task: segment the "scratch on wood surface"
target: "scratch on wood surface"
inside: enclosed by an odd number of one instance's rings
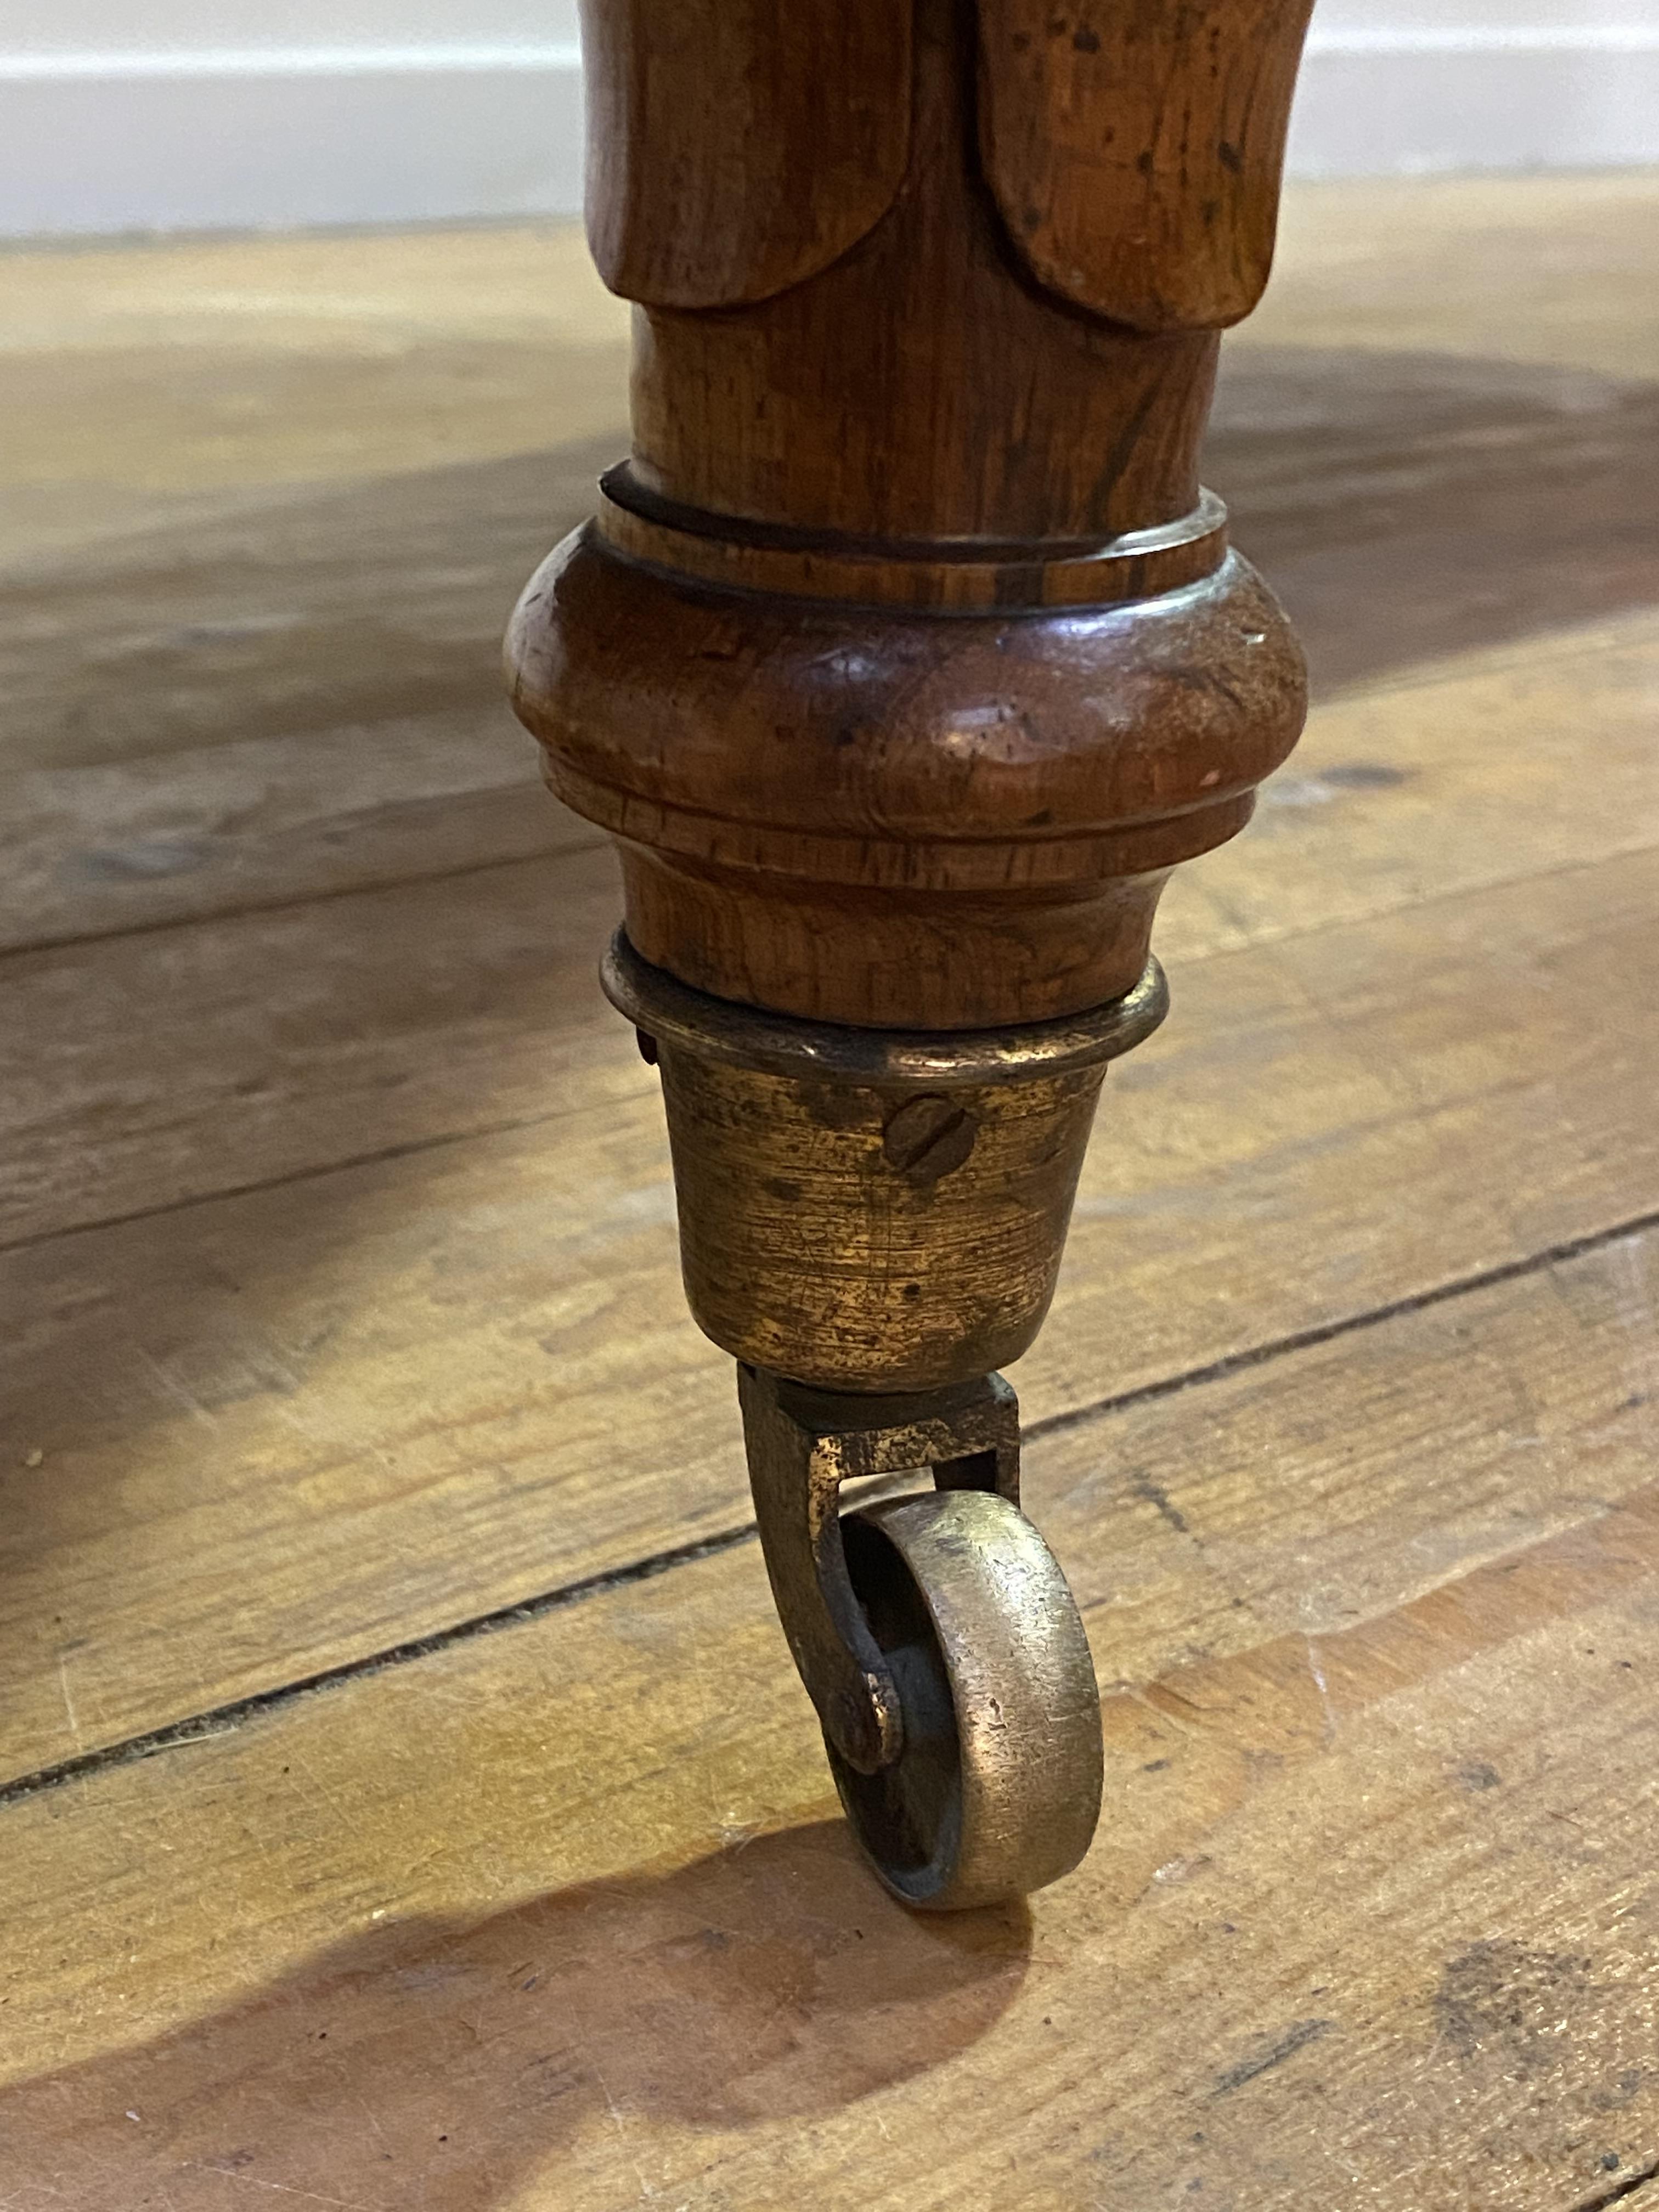
[[[365,2205],[356,2200],[344,2200],[257,2177],[234,2167],[208,2162],[190,2161],[195,2171],[211,2172],[270,2191],[290,2195],[302,2200],[338,2208],[340,2212],[377,2212],[377,2208]]]
[[[320,1778],[311,1762],[296,1745],[291,1752],[291,1765],[301,1773],[318,1798],[337,1821],[343,1831],[349,1831],[354,1822],[349,1808]]]
[[[621,2148],[635,2172],[639,2183],[641,2201],[649,2199],[656,2194],[644,2174],[643,2169],[632,2147],[627,2118],[614,2099],[603,2072],[596,2063],[590,2060],[594,2077],[598,2081]]]
[[[1325,1723],[1325,1741],[1328,1745],[1334,1741],[1338,1732],[1336,1714],[1331,1699],[1328,1681],[1320,1660],[1317,1646],[1313,1638],[1310,1635],[1305,1639],[1310,1671],[1319,1691]]]
[[[216,1428],[218,1425],[214,1415],[143,1346],[135,1346],[137,1358],[153,1376],[162,1394],[191,1417],[211,1428]]]
[[[726,1711],[717,1686],[712,1681],[705,1664],[702,1638],[694,1626],[684,1646],[696,1686],[699,1708],[697,1741],[703,1746],[714,1741]],[[706,1758],[696,1762],[704,1776],[713,1832],[724,1840],[729,1814],[722,1810],[717,1792],[714,1763]]]
[[[1626,1370],[1632,1408],[1659,1409],[1659,1311],[1650,1273],[1650,1252],[1641,1239],[1632,1239],[1613,1248],[1611,1269],[1619,1318],[1630,1341]]]
[[[1366,1711],[1388,1697],[1453,1670],[1475,1656],[1611,1598],[1659,1573],[1659,1483],[1629,1494],[1620,1504],[1492,1559],[1401,1606],[1322,1637],[1316,1652],[1305,1633],[1293,1632],[1222,1659],[1197,1661],[1149,1683],[1106,1695],[1108,1726],[1115,1706],[1147,1709],[1196,1737],[1229,1741],[1242,1751],[1269,1749],[1282,1756],[1326,1747],[1340,1715]],[[1311,1699],[1300,1711],[1295,1688],[1311,1680],[1320,1695],[1321,1729],[1312,1727]]]
[[[77,1752],[83,1749],[84,1746],[69,1683],[66,1656],[60,1652],[58,1661],[60,1687],[69,1732]]]
[[[361,2111],[367,2124],[375,2138],[386,2149],[389,2157],[392,2154],[386,2136],[368,2100],[359,2091],[353,2088],[349,2090],[352,2100]],[[332,2063],[343,2084],[349,2087],[349,2072],[344,2062],[337,2051],[331,2054]]]

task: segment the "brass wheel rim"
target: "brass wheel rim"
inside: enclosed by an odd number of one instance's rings
[[[907,1905],[928,1910],[969,1909],[1030,1893],[1070,1873],[1085,1854],[1097,1824],[1103,1778],[1098,1689],[1083,1624],[1057,1563],[1033,1525],[1002,1496],[963,1490],[902,1498],[848,1516],[842,1524],[849,1576],[900,1692],[906,1746],[897,1763],[870,1777],[856,1773],[829,1747],[837,1789],[862,1848],[885,1887]]]

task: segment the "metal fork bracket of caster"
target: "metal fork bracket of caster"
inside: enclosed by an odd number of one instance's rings
[[[604,981],[661,1069],[690,1304],[704,1331],[738,1359],[750,1472],[772,1588],[853,1826],[889,1889],[916,1906],[969,1906],[1038,1887],[1078,1863],[1097,1818],[1102,1759],[1097,1700],[1083,1628],[1058,1567],[1018,1506],[1017,1408],[997,1370],[1028,1348],[1048,1308],[1103,1070],[1163,1016],[1151,928],[1170,872],[1236,834],[1302,726],[1302,659],[1272,594],[1229,545],[1224,507],[1196,477],[1220,328],[1249,313],[1267,278],[1290,96],[1310,0],[1074,0],[1062,23],[1044,0],[582,0],[590,126],[589,234],[605,280],[635,304],[632,455],[604,477],[597,516],[553,552],[525,591],[507,641],[512,695],[559,797],[616,838],[626,914]],[[847,1483],[932,1470],[933,1489],[860,1500]]]

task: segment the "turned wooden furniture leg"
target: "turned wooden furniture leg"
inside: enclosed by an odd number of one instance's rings
[[[689,1295],[700,1325],[738,1361],[745,1434],[769,1572],[848,1812],[881,1878],[911,1904],[965,1906],[1041,1886],[1077,1863],[1097,1824],[1102,1761],[1097,1696],[1083,1629],[1058,1567],[1018,1508],[1017,1407],[996,1370],[1029,1347],[1047,1309],[1103,1071],[1163,1018],[1165,989],[1148,940],[1169,871],[1234,835],[1302,725],[1301,659],[1272,596],[1227,544],[1224,510],[1195,476],[1220,328],[1249,313],[1267,278],[1291,91],[1310,0],[584,0],[593,144],[589,231],[605,279],[636,304],[633,455],[604,478],[599,516],[554,552],[525,592],[508,640],[514,696],[560,796],[618,839],[627,904],[605,982],[662,1072]],[[842,1514],[848,1478],[929,1468],[933,1490]]]

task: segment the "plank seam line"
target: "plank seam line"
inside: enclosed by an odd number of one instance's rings
[[[1392,698],[1442,687],[1450,679],[1457,655],[1406,665],[1389,675],[1362,677],[1335,682],[1314,702],[1316,709],[1338,708],[1379,697]],[[1654,611],[1651,600],[1633,599],[1610,606],[1605,616],[1548,635],[1553,640],[1548,656],[1551,665],[1587,659],[1599,664],[1621,647],[1609,643],[1609,635],[1644,614],[1651,619]],[[1544,633],[1534,633],[1529,638],[1476,649],[1481,661],[1478,674],[1506,674],[1519,667],[1536,665]],[[1633,388],[1647,395],[1654,388],[1645,382]],[[1316,777],[1320,771],[1315,767],[1308,772]],[[1286,510],[1275,510],[1275,520]]]
[[[1061,1433],[1121,1411],[1162,1401],[1297,1352],[1322,1346],[1486,1289],[1523,1279],[1659,1227],[1659,1208],[1551,1245],[1535,1253],[1462,1276],[1375,1307],[1301,1329],[1191,1369],[1033,1422],[1024,1430],[1026,1441]]]
[[[1640,2169],[1601,2191],[1572,2207],[1571,2212],[1607,2212],[1607,2209],[1631,2197],[1659,2178],[1659,2156],[1649,2161]]]
[[[0,944],[0,969],[15,958],[173,932],[264,915],[297,912],[307,907],[467,878],[601,850],[611,841],[606,833],[522,854],[506,854],[449,867],[323,889],[298,896],[251,901],[157,920],[119,924],[104,929]],[[1617,844],[1592,857],[1569,859],[1553,866],[1447,887],[1422,897],[1399,902],[1353,915],[1334,917],[1304,928],[1268,931],[1242,943],[1189,953],[1182,963],[1188,969],[1243,957],[1262,948],[1303,943],[1310,938],[1431,909],[1437,906],[1541,882],[1659,851],[1654,839],[1644,837],[1634,844]],[[1395,690],[1432,689],[1436,679],[1426,678],[1419,687],[1403,676],[1396,684],[1364,679],[1316,698],[1316,708],[1363,700]],[[507,793],[539,793],[544,787],[534,781],[520,784],[486,787],[459,795],[464,799]],[[1321,770],[1310,765],[1307,777],[1317,781]],[[0,238],[0,256],[7,243]]]
[[[320,890],[299,896],[258,900],[152,921],[118,924],[106,929],[26,939],[0,946],[0,965],[15,959],[258,916],[295,912],[313,906],[457,880],[527,865],[536,865],[602,848],[610,841],[599,832],[592,839],[527,854],[503,855],[438,870],[422,871]],[[464,799],[503,793],[539,794],[543,787],[536,781],[461,794]]]
[[[758,1538],[752,1521],[586,1577],[373,1653],[210,1709],[148,1732],[55,1764],[0,1785],[0,1809],[65,1784],[235,1729],[246,1721],[357,1680],[366,1679],[468,1642],[535,1621],[588,1600],[736,1549]]]
[[[283,1174],[193,1194],[148,1206],[39,1231],[0,1242],[0,1257],[104,1230],[118,1228],[216,1203],[249,1196],[397,1160],[448,1146],[537,1127],[569,1115],[592,1110],[593,1102],[586,1100],[574,1106],[475,1127],[444,1131],[366,1153],[297,1168]],[[1269,938],[1253,945],[1203,956],[1206,962],[1242,957],[1262,947],[1278,949],[1320,933],[1312,931],[1285,938]],[[1119,1397],[1103,1400],[1079,1410],[1079,1414],[1054,1417],[1060,1421],[1085,1417],[1139,1401],[1139,1392],[1132,1392]],[[1646,1216],[1610,1231],[1592,1232],[1591,1243],[1651,1225]],[[1159,1392],[1185,1386],[1185,1382],[1210,1380],[1213,1370],[1206,1369],[1148,1388]],[[1422,1294],[1426,1302],[1458,1293],[1465,1279],[1455,1279],[1443,1289]],[[461,875],[525,864],[520,861],[501,860],[453,872]],[[1340,1334],[1349,1328],[1366,1325],[1370,1316],[1363,1313],[1331,1325],[1331,1333]],[[1289,1338],[1264,1348],[1261,1356],[1274,1357],[1278,1350],[1298,1348],[1300,1340]],[[1560,869],[1544,872],[1547,876],[1577,872],[1583,865],[1599,866],[1603,863],[1571,863]],[[1500,1281],[1506,1279],[1500,1270],[1486,1278],[1468,1278],[1468,1287],[1479,1287],[1481,1280]],[[1411,1310],[1407,1305],[1377,1310],[1376,1318],[1388,1319],[1396,1311]],[[344,890],[319,895],[319,901],[358,895]],[[1412,911],[1419,913],[1440,902],[1432,899],[1420,902]],[[364,887],[364,895],[398,885]],[[0,968],[12,952],[0,946]],[[1620,853],[1608,857],[1615,860],[1637,857],[1633,853]],[[153,926],[159,928],[186,926],[182,922]],[[1544,880],[1540,877],[1514,879],[1517,882]],[[416,878],[414,882],[436,881],[438,878]],[[1659,854],[1657,846],[1638,848]],[[1248,1360],[1252,1354],[1239,1354],[1237,1358]],[[143,929],[135,929],[131,934],[146,933]],[[1564,1247],[1561,1256],[1572,1256]],[[592,848],[563,848],[586,851]],[[1448,893],[1449,899],[1463,894]],[[270,910],[250,908],[249,912]],[[629,1097],[646,1095],[637,1091]],[[1546,1261],[1552,1254],[1540,1255]],[[299,905],[320,902],[303,901]]]
[[[571,1113],[590,1111],[592,1101],[481,1127],[445,1131],[381,1150],[295,1169],[282,1175],[194,1194],[149,1206],[45,1230],[0,1242],[0,1257],[99,1231],[117,1228],[218,1202],[252,1195],[483,1138],[533,1128]],[[254,906],[235,911],[246,914],[291,910],[356,896],[372,896],[378,892],[535,863],[592,850],[606,841],[600,839],[595,844],[559,848],[553,854],[470,864],[453,871],[371,885],[348,887],[271,908]],[[1559,867],[1475,887],[1474,892],[1511,889],[1522,883],[1534,884],[1659,851],[1659,846],[1646,844],[1632,848],[1622,848],[1593,861],[1568,861]],[[1322,928],[1268,936],[1246,945],[1200,955],[1195,965],[1244,957],[1261,950],[1280,950],[1324,933]],[[144,925],[62,943],[94,945],[109,937],[138,936],[237,917],[234,914],[179,917],[170,922]],[[1406,911],[1419,915],[1437,905],[1472,896],[1468,886],[1414,902],[1410,908],[1387,908],[1380,918]],[[36,950],[60,950],[57,944],[0,947],[0,969],[7,960]],[[1113,1410],[1117,1405],[1138,1402],[1133,1392],[1121,1398],[1104,1400],[1080,1411],[1086,1415]],[[1364,1326],[1367,1316],[1362,1315],[1333,1326],[1338,1334],[1349,1326]],[[1190,1380],[1209,1380],[1209,1370],[1196,1370]],[[1337,930],[1359,925],[1339,922],[1328,926]],[[1443,1294],[1455,1295],[1458,1286],[1455,1282]],[[1377,1317],[1387,1319],[1393,1310],[1384,1309]],[[1297,1348],[1294,1340],[1286,1340],[1285,1348]],[[1629,1225],[1637,1230],[1647,1224],[1638,1221]]]
[[[594,1102],[588,1100],[534,1115],[409,1140],[323,1166],[314,1165],[94,1220],[35,1232],[0,1243],[0,1258],[76,1237],[189,1212],[214,1204],[260,1194],[474,1141],[542,1127],[592,1109]],[[641,1064],[639,1086],[607,1103],[622,1105],[646,1094],[651,1087],[649,1075]]]
[[[302,1700],[307,1697],[419,1660],[476,1638],[532,1622],[573,1605],[741,1547],[758,1538],[757,1526],[750,1521],[396,1644],[33,1771],[0,1787],[0,1810],[64,1784],[234,1729],[244,1721]],[[1151,1402],[1504,1282],[1519,1279],[1659,1226],[1659,1210],[1552,1246],[1534,1255],[1320,1327],[1295,1333],[1180,1375],[1030,1425],[1027,1441],[1083,1425],[1136,1405]],[[1571,2212],[1597,2212],[1639,2185],[1634,2183]],[[1659,2177],[1659,2162],[1641,2179]]]

